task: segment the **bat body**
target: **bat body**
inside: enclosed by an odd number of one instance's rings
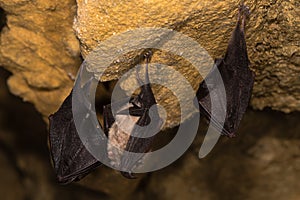
[[[156,104],[156,101],[153,94],[149,80],[148,71],[148,64],[150,60],[151,53],[145,54],[146,60],[146,72],[145,77],[147,84],[143,84],[137,73],[137,79],[140,83],[141,87],[141,90],[139,94],[133,98],[122,108],[117,112],[118,117],[117,121],[113,119],[111,111],[111,105],[105,106],[104,109],[104,117],[106,120],[104,122],[109,139],[107,150],[112,165],[121,166],[132,169],[132,168],[136,167],[143,157],[142,154],[138,159],[130,157],[122,157],[124,150],[131,152],[138,153],[144,153],[150,151],[153,142],[155,138],[155,136],[145,138],[135,137],[131,135],[137,131],[134,127],[128,127],[127,129],[130,134],[126,133],[118,128],[123,125],[126,126],[126,125],[130,119],[136,124],[143,127],[149,124],[151,120],[149,115],[149,111],[150,107]],[[135,178],[130,172],[125,172],[121,171],[122,175],[128,178]],[[123,114],[123,110],[127,110],[125,109],[129,109],[129,115]],[[157,110],[153,108],[154,116],[159,116]],[[147,128],[146,131],[142,133],[138,133],[139,136],[145,136],[147,133]],[[160,120],[157,124],[157,129],[163,124]],[[113,146],[118,147],[117,150],[111,147]]]
[[[196,95],[199,103],[200,112],[213,122],[218,131],[230,137],[234,136],[244,113],[248,105],[251,95],[254,79],[254,74],[249,68],[249,62],[244,33],[245,20],[249,10],[243,5],[239,8],[239,15],[237,24],[228,45],[224,58],[216,60],[214,66],[211,71],[200,85]],[[147,126],[152,120],[149,115],[151,107],[156,104],[149,80],[148,71],[148,64],[151,57],[151,53],[145,55],[146,63],[146,70],[145,76],[146,84],[142,84],[140,93],[128,102],[120,100],[122,106],[119,107],[115,114],[116,118],[112,115],[112,107],[114,104],[105,105],[103,111],[104,127],[104,131],[108,138],[107,149],[108,156],[111,165],[124,167],[124,169],[133,169],[140,163],[143,158],[143,154],[135,158],[124,156],[124,152],[145,153],[151,150],[155,136],[142,138],[137,136],[146,136],[148,132],[138,132],[135,126],[129,125],[128,121],[132,121],[135,124],[142,127]],[[58,181],[65,184],[79,180],[96,168],[102,164],[88,152],[78,135],[74,122],[72,110],[72,92],[65,100],[57,112],[49,117],[50,123],[49,137],[50,147],[54,168]],[[211,91],[218,91],[222,83],[225,87],[227,104],[223,107],[218,108],[220,112],[227,110],[224,125],[223,127],[218,120],[218,113],[212,115],[211,99],[217,97],[218,94],[210,95]],[[121,173],[128,178],[134,178],[130,170],[121,170]],[[153,117],[159,120],[155,124],[159,130],[162,123],[159,117]],[[218,81],[216,74],[217,70],[220,72],[222,81]],[[151,110],[152,114],[159,116],[156,108]],[[119,127],[126,127],[127,123],[128,125],[126,133]],[[214,82],[215,84],[207,86],[206,82]],[[137,72],[137,81],[142,82],[140,78]],[[129,114],[124,111],[129,109]]]
[[[216,59],[214,66],[203,82],[200,85],[196,95],[199,101],[200,113],[205,115],[209,119],[210,119],[218,131],[230,137],[235,136],[236,131],[249,103],[250,98],[254,81],[254,73],[249,68],[250,63],[248,58],[244,32],[245,20],[249,12],[248,8],[241,4],[239,11],[238,22],[233,32],[226,51],[225,57],[221,59]],[[216,98],[214,91],[217,91],[221,86],[221,84],[224,84],[226,94],[227,106],[218,108],[220,112],[226,111],[224,126],[222,126],[218,120],[218,113],[212,116],[211,98]],[[217,80],[216,71],[219,70],[222,80],[222,81]],[[205,82],[213,82],[213,85],[208,86]],[[212,95],[211,96],[209,90],[210,90]]]
[[[150,150],[154,137],[144,138],[138,138],[126,133],[119,129],[121,124],[127,124],[129,120],[133,120],[138,126],[144,126],[150,123],[149,111],[150,107],[156,103],[149,81],[148,72],[148,63],[151,56],[150,54],[146,56],[147,63],[145,76],[148,84],[140,84],[142,85],[140,93],[128,102],[120,100],[122,104],[121,109],[117,111],[118,118],[116,121],[112,114],[111,104],[104,106],[103,119],[104,117],[104,132],[108,137],[107,152],[112,165],[116,165],[127,166],[127,168],[132,168],[136,166],[142,157],[142,156],[138,159],[126,158],[122,156],[124,150],[137,153],[144,153]],[[55,172],[58,182],[65,184],[79,180],[103,163],[94,158],[84,146],[78,135],[74,122],[72,110],[72,91],[65,100],[57,112],[50,116],[49,117],[50,124],[49,137],[50,149]],[[130,172],[122,172],[123,175],[128,178],[133,178]],[[129,109],[129,115],[123,112],[127,109]],[[131,132],[136,132],[136,130],[132,127]],[[114,146],[118,147],[117,152],[113,146]],[[137,74],[138,81],[142,81],[140,79]],[[147,134],[145,133],[140,133],[140,135]]]
[[[102,164],[88,152],[80,139],[75,126],[73,117],[72,108],[72,91],[65,100],[57,112],[49,117],[50,122],[49,133],[49,138],[51,154],[55,172],[59,183],[66,184],[75,181],[79,180],[96,168]]]

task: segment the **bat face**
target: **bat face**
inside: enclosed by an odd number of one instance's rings
[[[72,92],[71,92],[57,112],[49,117],[50,123],[49,138],[51,155],[57,179],[59,183],[66,184],[75,181],[79,180],[96,168],[102,164],[96,159],[87,151],[79,137],[74,123],[72,111]]]
[[[197,96],[200,108],[200,112],[210,119],[218,131],[230,137],[234,136],[237,130],[242,117],[245,112],[250,100],[254,79],[254,73],[249,68],[249,62],[244,34],[244,30],[245,20],[249,12],[248,8],[246,6],[242,5],[239,10],[239,18],[235,29],[233,32],[224,58],[216,60],[214,66],[203,82],[201,83],[197,92]],[[227,104],[226,107],[217,107],[217,113],[212,116],[211,98],[216,98],[218,89],[223,86],[221,82],[217,80],[216,71],[219,70],[225,87]],[[226,110],[226,114],[224,127],[221,126],[218,117],[218,111],[221,113]],[[206,82],[215,83],[212,85],[207,86]],[[208,92],[208,86],[210,89]],[[210,90],[211,94],[208,94]]]

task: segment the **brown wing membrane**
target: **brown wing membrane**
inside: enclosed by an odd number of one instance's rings
[[[102,164],[88,152],[78,135],[74,122],[72,111],[72,92],[65,100],[57,112],[49,117],[50,123],[49,137],[51,154],[56,175],[59,182],[65,184],[79,180],[96,168]],[[112,107],[110,104],[105,106],[103,114],[104,122],[104,131],[108,138],[107,150],[108,156],[111,161],[116,163],[119,162],[123,166],[127,166],[127,169],[133,168],[142,157],[142,156],[137,160],[122,157],[122,149],[131,152],[138,152],[143,153],[149,151],[151,148],[154,137],[144,138],[133,137],[119,130],[118,123],[124,123],[127,125],[129,117],[135,120],[136,124],[142,126],[148,125],[150,122],[149,111],[150,107],[156,103],[149,81],[148,72],[148,63],[152,54],[149,54],[145,57],[147,62],[145,78],[147,83],[142,86],[140,94],[127,102],[122,98],[118,103],[119,109],[116,114],[121,116],[125,120],[117,123],[112,114]],[[134,178],[130,172],[122,172],[123,175],[128,178]],[[121,151],[111,147],[113,146],[121,147]],[[129,116],[123,111],[129,108]],[[133,127],[131,133],[137,132]],[[140,136],[147,134],[145,133],[139,133]],[[156,114],[158,116],[157,110],[155,110]],[[140,82],[141,80],[137,77]],[[158,127],[160,124],[159,120]]]
[[[156,101],[153,94],[149,80],[148,71],[148,62],[150,61],[151,53],[145,54],[146,64],[146,72],[145,77],[147,84],[143,84],[137,73],[137,77],[138,80],[142,85],[140,94],[133,98],[131,100],[125,109],[129,109],[129,114],[132,120],[136,121],[136,124],[140,126],[145,126],[149,124],[151,120],[149,115],[149,111],[150,107],[156,104]],[[155,136],[144,138],[129,136],[125,133],[117,128],[111,128],[113,127],[117,127],[113,124],[109,128],[109,138],[112,144],[117,145],[115,141],[122,141],[126,140],[125,145],[121,145],[124,150],[131,152],[140,153],[144,153],[150,151],[154,140]],[[121,166],[125,166],[127,169],[134,168],[143,157],[143,155],[137,158],[126,157],[122,157],[121,152],[115,153],[115,157],[119,157],[116,162],[119,162]],[[104,109],[106,114],[104,117],[110,119],[112,115],[110,106],[106,106]],[[128,178],[136,178],[129,172],[121,172],[124,177]],[[124,110],[120,109],[122,110],[117,111],[117,115],[124,115],[127,113],[123,113]],[[139,136],[144,136],[148,133],[144,132],[142,133],[138,133]],[[134,128],[131,130],[131,134],[138,131]],[[156,110],[153,112],[157,112],[155,115],[158,116],[158,112]],[[124,121],[125,120],[129,118],[124,117]],[[117,123],[123,123],[121,120]],[[159,122],[156,126],[160,126]],[[110,152],[110,150],[107,151]]]
[[[214,67],[202,83],[201,83],[197,92],[197,96],[200,108],[200,112],[210,119],[218,131],[230,137],[234,136],[237,130],[243,115],[245,112],[250,100],[254,79],[254,73],[249,68],[249,61],[247,53],[247,49],[245,40],[244,31],[245,20],[250,10],[242,4],[239,9],[239,15],[237,24],[233,32],[224,58],[216,60]],[[227,105],[217,108],[220,113],[226,110],[226,116],[224,126],[223,128],[218,119],[218,112],[214,116],[212,115],[211,100],[213,98],[217,98],[218,94],[213,92],[218,91],[222,84],[225,86]],[[222,80],[218,80],[217,75],[217,70],[220,72]],[[211,93],[208,92],[208,86],[205,82],[215,83],[209,86]]]
[[[60,183],[65,184],[75,181],[79,180],[96,168],[102,164],[96,159],[87,151],[79,137],[74,123],[72,111],[72,91],[65,100],[57,112],[49,117],[50,123],[49,137],[50,145],[50,149],[52,157],[54,167],[57,179]]]

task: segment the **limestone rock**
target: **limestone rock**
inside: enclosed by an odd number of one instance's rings
[[[46,148],[46,127],[39,115],[30,104],[21,103],[20,99],[9,94],[5,87],[0,87],[0,149],[1,177],[0,182],[1,194],[5,194],[2,199],[79,199],[103,199],[107,200],[118,199],[164,199],[206,199],[210,200],[221,199],[227,200],[252,199],[256,200],[267,199],[299,199],[300,153],[299,149],[300,145],[299,122],[300,113],[285,114],[273,111],[256,111],[248,110],[240,126],[238,137],[230,139],[222,137],[211,152],[203,159],[198,159],[198,152],[206,130],[205,122],[201,123],[198,135],[194,143],[180,160],[163,169],[144,175],[138,175],[138,179],[132,180],[125,179],[118,173],[110,169],[103,167],[90,174],[80,182],[64,186],[58,185],[54,178],[54,174],[49,161],[49,153]],[[4,73],[0,69],[0,85],[5,85],[2,77],[7,77],[9,73]],[[170,130],[170,134],[174,134],[174,130]]]
[[[222,137],[212,151],[203,159],[198,159],[198,153],[203,140],[201,133],[206,130],[200,131],[195,141],[189,151],[178,161],[168,167],[153,173],[143,194],[147,197],[149,195],[157,197],[157,199],[207,199],[211,200],[222,199],[227,200],[250,199],[258,200],[267,199],[298,199],[300,195],[299,189],[300,185],[298,180],[300,175],[300,150],[299,130],[300,126],[296,123],[299,118],[299,113],[287,115],[275,111],[270,112],[248,111],[245,116],[245,120],[241,123],[240,130],[241,135],[234,139],[230,139]],[[280,123],[276,123],[276,119],[280,119]]]
[[[80,48],[84,58],[98,46],[99,42],[104,41],[112,36],[131,29],[150,27],[161,27],[175,30],[192,38],[205,48],[213,59],[224,55],[228,40],[235,25],[237,10],[237,2],[232,0],[220,1],[195,1],[185,0],[168,2],[155,0],[105,1],[77,0],[77,6],[75,1],[41,0],[34,1],[24,0],[0,0],[0,7],[5,11],[8,25],[3,27],[0,37],[0,65],[10,71],[12,75],[8,81],[11,92],[34,104],[39,112],[45,117],[56,111],[73,86],[73,79],[81,62],[80,55]],[[256,72],[256,80],[251,104],[255,108],[262,109],[266,107],[286,112],[300,111],[300,91],[299,68],[300,64],[299,39],[299,0],[281,1],[258,1],[250,0],[245,3],[251,7],[251,17],[247,25],[246,31],[249,56],[252,64],[251,68]],[[226,142],[219,151],[220,156],[215,160],[210,160],[209,165],[205,167],[195,162],[195,158],[189,155],[186,160],[190,162],[190,166],[182,167],[183,171],[177,174],[182,178],[166,177],[177,186],[184,186],[186,178],[194,175],[189,169],[197,170],[208,169],[213,172],[205,175],[206,180],[217,179],[217,184],[209,182],[210,186],[202,184],[197,188],[184,187],[184,192],[193,192],[198,195],[207,188],[211,187],[212,192],[216,188],[225,194],[229,190],[234,194],[237,180],[245,184],[240,186],[236,199],[241,196],[246,197],[249,192],[247,188],[256,184],[262,187],[252,187],[251,192],[264,192],[266,181],[264,177],[273,178],[272,184],[268,184],[270,195],[274,188],[282,189],[287,181],[299,187],[293,175],[299,171],[298,160],[293,160],[299,157],[297,150],[290,146],[299,146],[298,138],[293,141],[280,140],[282,136],[271,139],[267,137],[249,141],[258,141],[259,146],[250,149],[243,147],[227,150],[228,154],[235,152],[245,152],[255,158],[253,162],[241,155],[234,155],[230,157],[224,157],[223,149],[227,149]],[[153,58],[153,62],[163,63],[179,71],[190,83],[192,88],[196,90],[201,79],[200,75],[193,69],[190,63],[176,55],[161,51],[156,51]],[[113,181],[120,181],[110,172],[106,175],[106,179],[101,179],[104,173],[99,172],[99,176],[95,174],[87,177],[81,184],[87,186],[93,190],[102,191],[113,196],[111,193],[122,194],[125,188],[118,188],[115,192]],[[138,55],[143,52],[139,50],[122,56],[114,62],[103,80],[116,80],[125,72],[139,62]],[[155,96],[162,105],[168,105],[167,111],[172,111],[169,117],[169,126],[174,126],[179,123],[178,117],[179,111],[173,109],[179,105],[175,95],[166,88],[157,87]],[[243,125],[250,135],[254,132],[264,135],[275,122],[267,123],[265,130],[257,126],[262,122],[250,120],[246,118]],[[155,174],[149,185],[156,187],[160,181],[167,191],[165,197],[172,197],[176,195],[172,190],[172,185],[162,181]],[[132,184],[123,183],[127,191],[126,195],[130,195],[138,186],[140,179]],[[28,154],[18,161],[25,171],[32,160]],[[293,161],[295,166],[289,167],[282,176],[277,174]],[[300,195],[292,188],[280,194]],[[262,172],[271,162],[276,164],[278,159],[279,165]],[[190,186],[199,181],[203,181],[203,174],[199,179],[187,181]],[[252,180],[253,175],[262,176],[259,180]],[[277,153],[279,157],[271,151],[279,146]],[[214,195],[207,192],[208,198],[214,199]],[[108,186],[103,186],[105,180],[110,180]],[[279,129],[284,133],[287,128],[284,126]],[[243,168],[238,172],[244,175],[235,174],[237,169]],[[176,174],[179,169],[167,173]],[[161,38],[168,42],[168,37],[164,36]],[[292,155],[283,154],[288,150]],[[261,161],[261,165],[256,165],[256,161]],[[223,187],[224,179],[228,184]],[[39,168],[43,168],[45,164],[40,164]],[[36,178],[43,182],[45,178]],[[153,189],[149,189],[150,193],[155,193]],[[79,41],[75,37],[74,28]],[[1,160],[7,161],[2,155]],[[246,139],[243,144],[250,142]],[[37,172],[43,174],[44,170]],[[28,173],[34,174],[35,170]],[[177,79],[173,77],[175,84]]]
[[[0,65],[13,73],[8,82],[11,92],[16,95],[21,97],[26,101],[32,102],[36,106],[37,110],[46,117],[50,114],[57,110],[61,103],[72,87],[73,82],[69,77],[76,75],[76,72],[81,62],[79,44],[72,28],[73,19],[76,12],[76,6],[75,2],[70,0],[64,1],[56,1],[41,0],[37,1],[21,0],[0,0],[0,6],[5,12],[7,20],[7,26],[3,27],[0,38]]]
[[[261,109],[268,107],[285,112],[300,111],[300,45],[299,41],[300,35],[300,16],[298,13],[300,12],[299,1],[293,0],[288,2],[280,1],[261,2],[256,5],[249,24],[248,39],[249,56],[252,63],[252,67],[255,71],[256,75],[256,80],[253,91],[252,105],[254,108]]]
[[[73,20],[76,14],[76,5],[74,1],[56,1],[42,0],[33,2],[28,0],[0,0],[0,6],[7,15],[7,26],[3,27],[1,34],[0,65],[11,71],[13,75],[8,82],[12,92],[35,105],[39,112],[46,117],[57,109],[70,90],[73,82],[70,77],[74,77],[81,62],[80,57],[79,44],[72,29]],[[125,31],[148,27],[167,28],[175,30],[192,38],[208,51],[212,58],[223,57],[231,31],[235,25],[237,9],[237,2],[232,0],[225,1],[191,1],[187,0],[167,2],[155,1],[99,1],[77,0],[77,15],[74,22],[74,28],[81,44],[81,52],[84,58],[90,52],[97,47],[100,41],[104,41],[112,36],[117,35]],[[254,108],[262,109],[266,107],[287,112],[295,111],[300,109],[299,76],[300,55],[299,50],[299,2],[295,0],[284,2],[267,1],[259,2],[250,0],[245,3],[251,7],[251,17],[247,25],[246,31],[249,55],[252,64],[251,68],[256,72],[256,80],[251,103]],[[178,56],[158,52],[154,57],[154,62],[159,62],[172,67],[180,72],[190,83],[192,88],[196,90],[201,79],[198,73],[194,71],[192,66]],[[136,56],[138,52],[134,52],[121,58],[112,64],[111,70],[104,80],[118,79],[126,71],[137,63]],[[162,105],[168,105],[172,111],[177,106],[176,99],[171,92],[157,87],[157,97]],[[174,110],[173,125],[178,124],[178,111]]]
[[[9,158],[5,157],[8,155],[5,155],[1,150],[0,153],[0,159],[1,167],[0,171],[1,181],[2,182],[6,184],[1,184],[1,192],[5,200],[6,199],[23,199],[25,195],[25,191],[24,190],[21,186],[22,185],[18,176],[18,174],[9,161]],[[14,188],[14,192],[12,192],[12,188]]]
[[[172,29],[191,37],[207,50],[213,58],[222,57],[225,52],[228,40],[235,25],[237,14],[237,2],[232,0],[222,1],[195,1],[185,0],[168,2],[164,1],[109,1],[104,2],[100,1],[77,0],[78,9],[74,27],[81,44],[83,57],[87,56],[90,52],[96,49],[100,42],[125,31],[148,27],[160,27]],[[299,78],[300,54],[299,36],[300,32],[299,25],[299,1],[293,0],[288,2],[274,1],[259,1],[250,0],[245,2],[251,8],[251,17],[248,23],[246,32],[249,56],[252,64],[251,68],[256,72],[256,79],[251,104],[254,108],[261,109],[268,107],[286,112],[300,110],[300,82]],[[190,82],[194,89],[202,79],[192,69],[191,65],[184,65],[175,58],[169,55],[166,59],[163,54],[155,58],[153,62],[160,62],[173,67],[185,76]],[[117,64],[113,63],[113,67],[104,80],[118,79],[124,71],[136,64],[130,56],[125,57]],[[162,93],[157,93],[158,98],[163,102],[168,102],[171,93],[163,90]],[[172,108],[176,117],[175,101],[171,101]],[[112,45],[116,48],[121,47],[121,42]]]

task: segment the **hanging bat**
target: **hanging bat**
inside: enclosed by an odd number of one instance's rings
[[[129,135],[119,129],[119,125],[126,123],[130,120],[134,121],[138,125],[143,127],[149,124],[151,120],[149,115],[149,111],[150,107],[156,104],[156,101],[149,81],[148,68],[148,64],[151,58],[152,54],[150,51],[145,54],[146,63],[145,76],[145,82],[148,84],[144,84],[137,72],[137,79],[141,86],[142,84],[140,94],[131,99],[130,102],[118,111],[117,112],[119,122],[115,120],[112,115],[111,109],[111,105],[104,106],[104,123],[105,129],[108,135],[109,140],[107,148],[108,156],[111,161],[111,165],[122,166],[131,169],[137,166],[141,160],[143,156],[142,155],[136,159],[130,157],[128,158],[122,156],[124,150],[131,152],[140,153],[144,153],[150,151],[154,140],[155,136],[145,138],[135,137],[131,135],[137,131],[134,127],[129,128],[131,134]],[[156,107],[153,111],[154,115],[153,120],[157,119],[156,127],[158,131],[162,125],[162,121],[159,117]],[[122,175],[128,178],[135,178],[131,172],[125,172],[121,171]],[[123,114],[123,110],[129,109],[129,115]],[[146,135],[147,131],[143,133],[138,133],[139,136]],[[118,147],[118,150],[111,147],[113,146]]]
[[[80,139],[76,129],[73,117],[72,108],[72,91],[65,100],[59,109],[55,114],[49,116],[50,125],[49,126],[49,139],[51,155],[53,163],[56,176],[59,183],[63,184],[67,184],[71,182],[79,180],[102,164],[98,160],[93,157],[85,147]]]
[[[231,137],[235,136],[237,129],[249,103],[252,91],[254,80],[254,73],[249,68],[249,64],[250,64],[247,53],[247,49],[245,39],[245,21],[249,14],[249,8],[242,3],[239,8],[238,20],[228,45],[225,57],[220,59],[216,59],[214,66],[205,79],[200,85],[196,95],[199,102],[200,112],[205,115],[205,117],[212,121],[213,124],[216,129],[223,134]],[[219,109],[215,115],[212,115],[211,98],[217,98],[217,92],[222,86],[222,81],[218,81],[217,72],[218,69],[222,78],[225,88],[227,104],[226,107],[220,107],[216,108]],[[218,113],[225,111],[226,108],[226,114],[224,126],[221,125],[218,119]],[[211,85],[207,85],[207,82],[214,83]]]
[[[50,123],[49,138],[51,155],[56,175],[58,182],[65,184],[75,181],[78,181],[96,168],[102,164],[88,152],[84,146],[78,135],[74,122],[72,110],[72,91],[57,112],[49,117]],[[123,166],[127,166],[132,168],[136,166],[140,160],[132,160],[122,157],[122,151],[125,150],[132,152],[144,153],[150,150],[154,137],[144,138],[139,138],[131,136],[121,131],[118,126],[121,123],[126,123],[129,117],[136,122],[137,125],[142,126],[148,125],[150,123],[149,108],[156,103],[149,81],[148,70],[148,64],[151,57],[151,53],[147,53],[145,56],[147,62],[145,79],[148,84],[142,84],[137,72],[137,78],[142,86],[139,95],[131,99],[130,102],[121,101],[124,105],[122,109],[117,112],[117,115],[121,115],[121,121],[116,121],[112,115],[111,104],[104,106],[103,116],[104,120],[104,131],[108,138],[107,152],[112,165],[117,162]],[[128,178],[134,178],[130,172],[122,172],[123,175]],[[120,151],[114,152],[113,146],[119,147]],[[129,108],[129,116],[123,111],[127,108]],[[134,132],[137,130],[133,129],[130,131]],[[157,112],[154,108],[154,113]]]

